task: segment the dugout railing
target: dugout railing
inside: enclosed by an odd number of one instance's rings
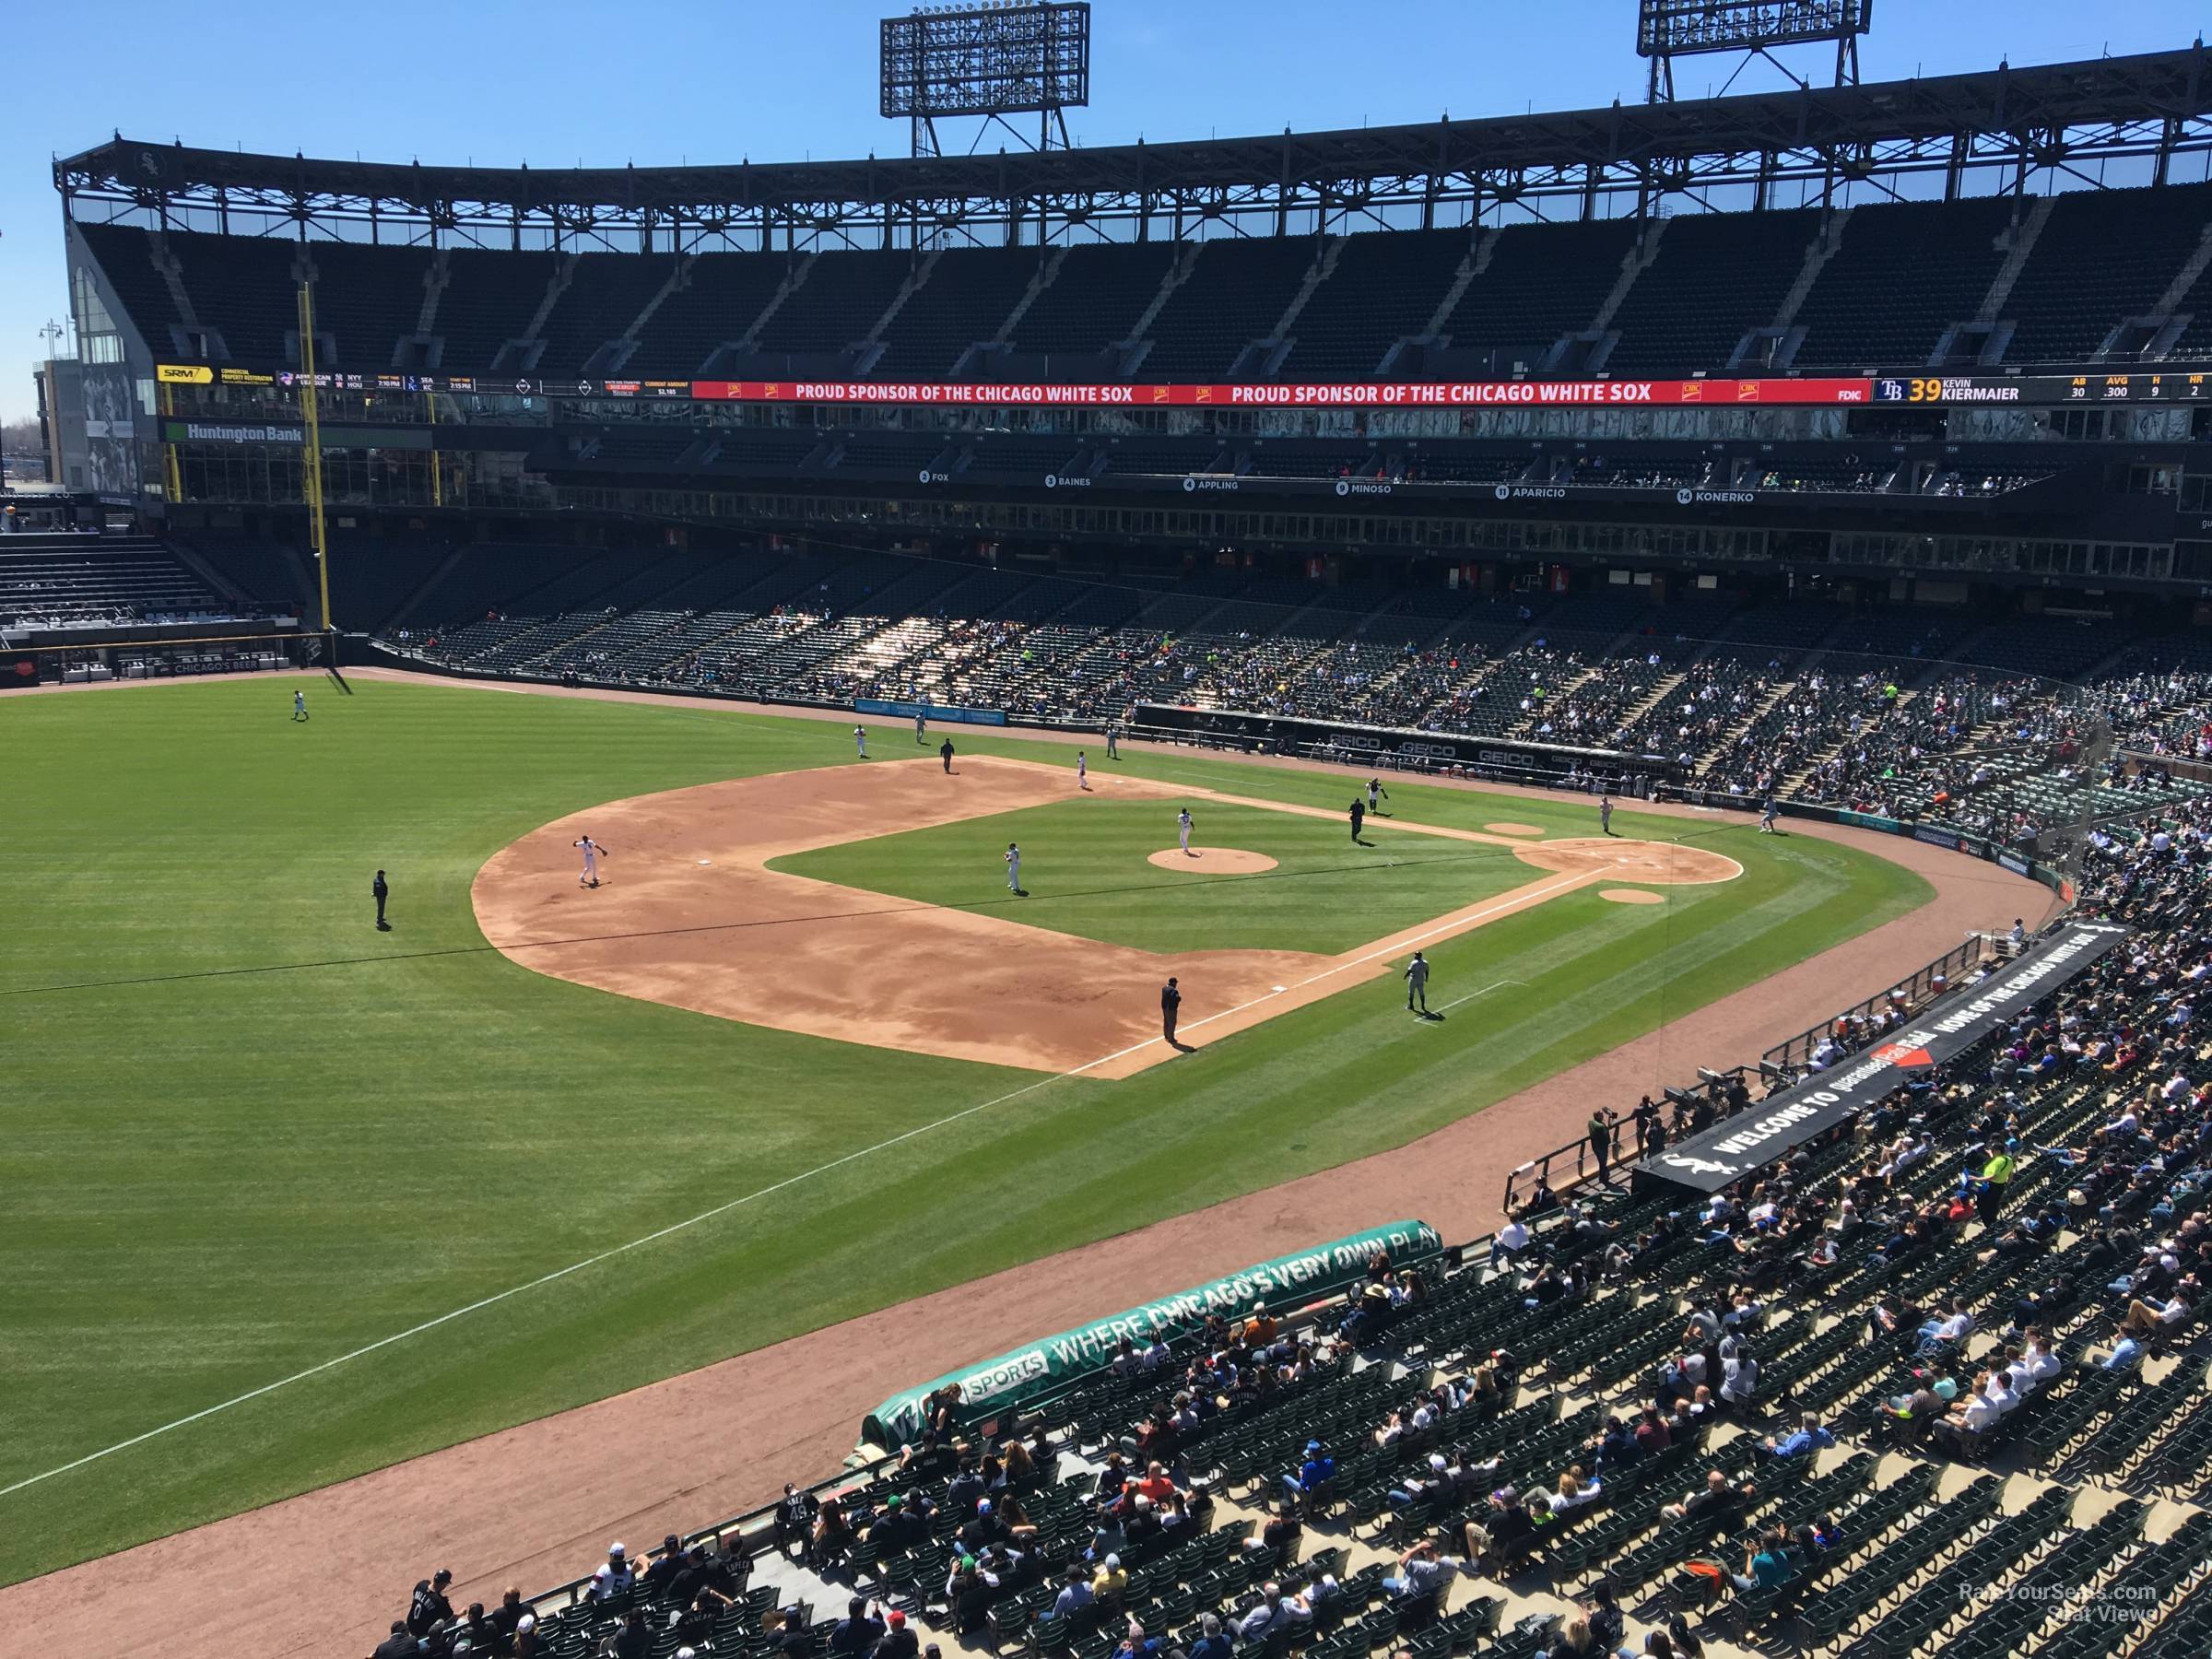
[[[1806,1069],[1823,1042],[1833,1042],[1840,1056],[1856,1052],[1876,1035],[1865,1029],[1877,1015],[1890,1012],[1910,1015],[1949,989],[1961,975],[1993,958],[1994,950],[1987,935],[1975,932],[1961,944],[1898,982],[1890,990],[1871,995],[1764,1052],[1760,1059],[1763,1070],[1794,1077]]]

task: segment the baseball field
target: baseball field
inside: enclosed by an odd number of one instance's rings
[[[0,996],[6,1185],[0,1218],[0,1361],[10,1431],[0,1443],[0,1583],[27,1578],[1411,1140],[1913,909],[1931,889],[1903,867],[1835,841],[1622,809],[1603,838],[1592,804],[1399,782],[1355,843],[1348,776],[1171,752],[1089,753],[1091,790],[1077,790],[1074,744],[955,728],[953,771],[905,725],[875,725],[865,762],[843,724],[730,712],[359,680],[268,678],[23,697],[0,707],[8,813]],[[1407,1014],[1402,969],[1416,947],[1433,964],[1427,1020]],[[1159,1041],[1159,986],[1173,972],[1183,989],[1182,1051]],[[599,888],[580,888],[576,838],[605,844]],[[370,885],[389,871],[391,932],[377,931]],[[1022,848],[1021,893],[1007,888],[1006,844]],[[1175,817],[1189,808],[1195,858],[1182,855]]]

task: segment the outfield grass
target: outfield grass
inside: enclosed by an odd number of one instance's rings
[[[1334,955],[1546,876],[1514,858],[1511,850],[1368,825],[1365,847],[1352,844],[1347,824],[1194,797],[1194,844],[1257,852],[1278,860],[1276,870],[1247,876],[1208,875],[1202,858],[1162,869],[1147,862],[1149,853],[1176,849],[1173,802],[1073,800],[841,845],[771,861],[773,869],[953,908],[984,906],[1028,925],[1162,953],[1204,949],[1290,949]],[[1025,902],[1008,910],[1002,854],[1009,841],[1022,846]]]
[[[602,801],[738,775],[855,762],[839,726],[682,709],[362,682],[349,698],[310,681],[311,723],[288,721],[291,681],[239,680],[0,700],[10,806],[0,993],[7,1203],[0,1214],[0,1365],[8,1408],[2,1488],[1030,1082],[1030,1075],[739,1026],[539,977],[485,947],[468,904],[469,880],[490,853],[541,822]],[[7,1582],[311,1488],[1414,1137],[1912,907],[1927,889],[1898,867],[1825,841],[1704,834],[1747,865],[1743,881],[1636,909],[1578,893],[1438,948],[1437,990],[1522,978],[1438,1029],[1408,1024],[1392,994],[1336,996],[1128,1081],[1065,1081],[881,1158],[860,1158],[705,1224],[0,1499],[0,1581]],[[1124,771],[1341,809],[1342,778],[1147,754]],[[1470,827],[1505,818],[1589,834],[1589,807],[1405,786],[1392,804],[1410,818]],[[961,749],[1072,762],[1073,747],[961,733]],[[375,933],[368,882],[391,870],[394,932]],[[1666,838],[1682,823],[1620,814],[1623,833]]]

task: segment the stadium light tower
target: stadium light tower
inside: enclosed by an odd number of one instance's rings
[[[1002,126],[1026,148],[1030,141],[1007,117],[1038,113],[1037,150],[1069,147],[1064,110],[1088,102],[1090,7],[1088,0],[1006,0],[1002,3],[918,6],[911,15],[881,20],[880,110],[884,118],[908,118],[912,126],[912,153],[917,157],[941,154],[935,122],[941,117],[982,117],[971,154],[994,122]]]
[[[1773,55],[1777,49],[1830,41],[1835,42],[1834,86],[1853,85],[1859,81],[1858,39],[1869,30],[1873,0],[1640,0],[1636,52],[1650,61],[1647,102],[1672,102],[1675,98],[1673,61],[1676,57],[1735,52],[1744,54],[1721,89],[1724,94],[1741,70],[1756,58],[1766,58],[1800,88],[1810,84]]]

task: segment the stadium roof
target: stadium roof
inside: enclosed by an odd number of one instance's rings
[[[1415,206],[1430,224],[1439,204],[1571,197],[1632,191],[1642,200],[1732,185],[1817,185],[1944,171],[1949,194],[1971,169],[2084,169],[2120,156],[2152,158],[2160,182],[2174,155],[2212,151],[2212,88],[2201,43],[2182,51],[1946,76],[1656,104],[1304,134],[1006,154],[647,168],[549,169],[431,166],[260,155],[117,138],[53,164],[54,185],[70,200],[159,213],[242,212],[307,222],[324,218],[416,218],[441,227],[544,223],[577,235],[668,222],[716,229],[738,225],[862,235],[906,222],[938,230],[1040,218],[1064,228],[1099,218],[1185,221],[1318,212],[1322,220]]]

